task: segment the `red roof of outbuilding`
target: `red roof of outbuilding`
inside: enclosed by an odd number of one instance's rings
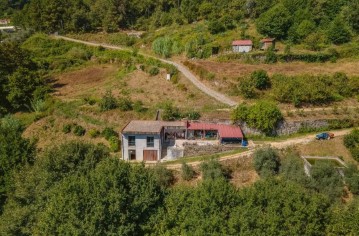
[[[240,128],[240,127],[232,125],[217,124],[203,123],[194,123],[190,122],[192,123],[188,123],[188,127],[186,127],[190,130],[217,130],[221,138],[243,138],[243,134]]]
[[[251,46],[253,45],[252,40],[237,40],[232,42],[232,46]]]

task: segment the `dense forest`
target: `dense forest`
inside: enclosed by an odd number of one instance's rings
[[[331,41],[339,44],[349,41],[351,36],[359,32],[359,3],[355,0],[294,0],[237,0],[233,1],[227,0],[191,0],[145,1],[131,0],[127,1],[95,0],[66,0],[52,1],[48,0],[16,1],[9,1],[3,0],[1,4],[0,15],[11,15],[17,24],[48,33],[57,31],[64,32],[81,32],[96,31],[100,29],[111,32],[121,29],[131,29],[146,30],[176,23],[180,25],[203,20],[208,21],[208,27],[213,34],[241,26],[246,19],[250,19],[256,22],[257,29],[261,34],[281,39],[289,39],[295,42],[311,36],[308,40],[320,40],[324,31]]]

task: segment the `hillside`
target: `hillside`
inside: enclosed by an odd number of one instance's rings
[[[359,0],[53,0],[0,0],[0,24],[17,26],[10,31],[0,27],[0,235],[319,235],[358,235],[359,228]]]

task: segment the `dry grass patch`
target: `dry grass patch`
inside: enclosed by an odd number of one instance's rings
[[[348,163],[353,162],[354,160],[351,155],[347,148],[344,146],[343,141],[343,137],[335,137],[334,139],[328,140],[316,140],[307,144],[301,145],[296,146],[297,149],[301,155],[318,156],[333,156],[342,157],[345,162]]]
[[[104,89],[106,84],[109,80],[113,80],[118,69],[115,65],[106,64],[108,65],[93,65],[89,67],[83,68],[79,70],[68,72],[60,75],[55,78],[55,91],[54,95],[62,99],[69,99],[78,98],[87,94],[97,93],[101,92],[101,89]]]
[[[256,70],[262,69],[267,71],[270,76],[276,73],[279,73],[292,76],[293,75],[299,75],[305,73],[314,75],[323,74],[332,74],[336,72],[345,72],[349,76],[359,76],[359,61],[340,61],[336,63],[314,63],[296,62],[288,63],[266,64],[245,64],[237,62],[220,62],[200,60],[196,60],[191,62],[201,66],[207,70],[216,74],[220,78],[226,77],[230,78],[234,78],[247,75],[251,73]]]

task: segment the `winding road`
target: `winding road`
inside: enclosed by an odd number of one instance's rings
[[[210,88],[205,85],[188,69],[183,65],[179,63],[169,60],[157,57],[143,53],[138,53],[141,55],[145,57],[149,57],[154,58],[163,62],[166,63],[170,64],[174,66],[189,80],[200,90],[211,97],[222,103],[232,107],[232,106],[236,106],[238,103],[234,101],[226,96]],[[131,50],[127,48],[100,43],[84,41],[63,36],[57,35],[53,35],[54,38],[61,39],[78,43],[85,44],[85,45],[98,47],[100,46],[105,48],[114,50],[131,51]]]

